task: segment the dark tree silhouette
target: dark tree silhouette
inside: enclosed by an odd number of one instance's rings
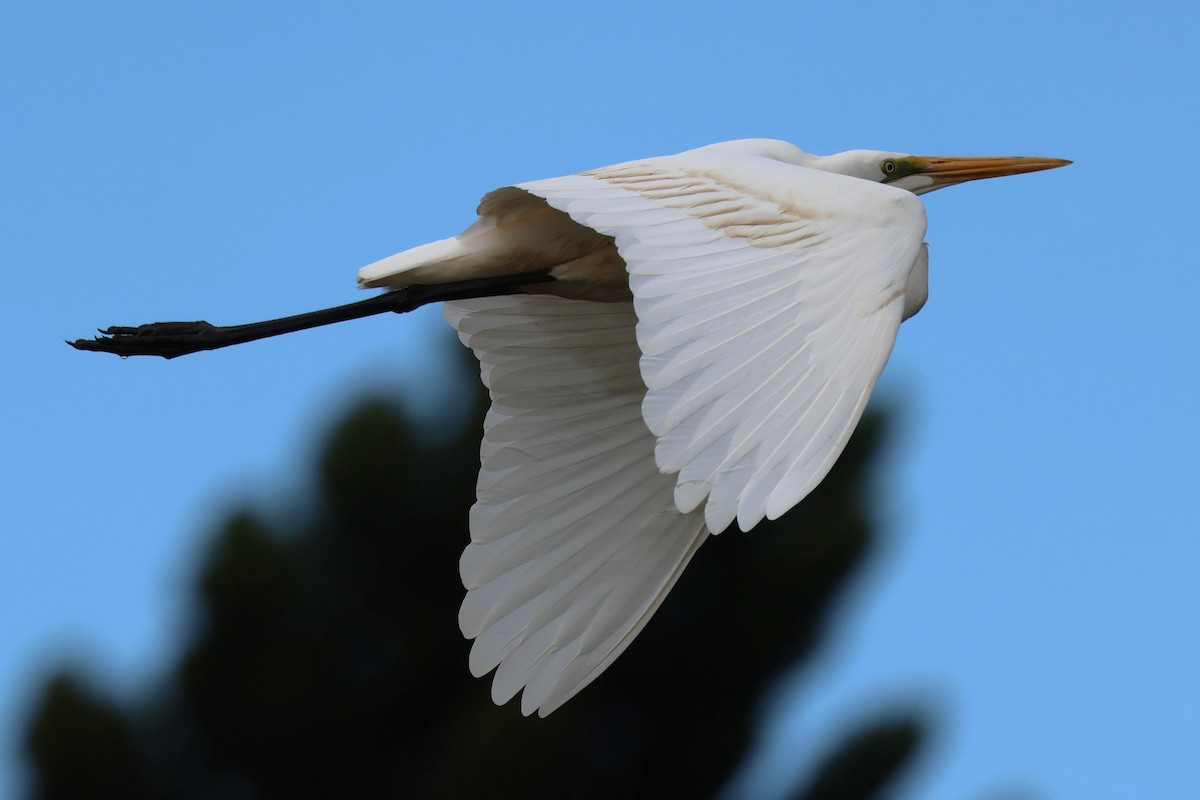
[[[731,531],[706,543],[647,629],[601,678],[547,719],[522,718],[515,702],[497,709],[489,699],[489,681],[471,678],[466,668],[469,645],[458,633],[456,614],[463,593],[456,570],[474,490],[483,396],[459,434],[431,445],[392,401],[367,400],[335,426],[323,450],[307,512],[287,529],[250,510],[233,513],[215,538],[196,582],[196,623],[171,674],[123,710],[68,673],[50,677],[25,735],[35,797],[289,798],[476,797],[700,797],[713,795],[730,779],[753,737],[759,698],[772,679],[811,656],[824,630],[832,599],[867,555],[873,535],[865,503],[869,466],[883,434],[881,416],[868,414],[834,471],[801,507],[747,536]],[[925,724],[907,713],[884,716],[837,747],[794,798],[879,797],[918,750]]]

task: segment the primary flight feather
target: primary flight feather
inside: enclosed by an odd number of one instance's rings
[[[458,617],[463,634],[474,639],[469,666],[476,676],[495,670],[492,698],[502,704],[522,691],[522,712],[548,715],[596,678],[640,632],[706,537],[735,523],[745,531],[792,508],[824,478],[846,445],[891,352],[900,323],[921,309],[928,295],[924,208],[915,195],[968,180],[1054,168],[1070,162],[1041,158],[942,158],[869,151],[814,157],[785,142],[759,139],[737,141],[499,189],[482,198],[476,222],[460,235],[406,251],[361,269],[359,284],[393,290],[382,298],[310,315],[229,329],[184,322],[106,330],[109,338],[72,343],[81,348],[170,357],[385,310],[405,310],[435,299],[445,300],[445,316],[476,355],[493,403],[485,420],[476,503],[470,513],[471,541],[459,563],[467,593]]]

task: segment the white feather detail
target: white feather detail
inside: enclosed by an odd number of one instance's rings
[[[655,439],[639,412],[646,389],[639,375],[634,313],[629,303],[604,304],[545,297],[512,296],[446,303],[444,312],[464,343],[475,349],[493,404],[485,422],[477,503],[471,511],[471,541],[459,565],[467,594],[459,614],[463,634],[474,639],[469,666],[477,676],[496,668],[492,693],[497,703],[506,702],[523,688],[522,712],[549,714],[599,675],[642,629],[707,535],[702,513],[682,514],[673,505],[674,476],[661,474],[654,459]]]
[[[646,424],[658,438],[654,454],[660,471],[679,474],[673,492],[677,509],[687,514],[703,504],[708,529],[719,532],[736,518],[744,531],[766,516],[775,518],[797,503],[825,476],[849,439],[893,346],[904,307],[904,289],[920,251],[925,224],[923,207],[913,194],[875,183],[731,152],[694,152],[519,185],[578,222],[612,238],[627,266],[634,302],[641,375],[648,389],[641,407]]]
[[[501,704],[523,690],[522,712],[548,714],[597,677],[645,625],[705,537],[737,520],[744,531],[793,507],[821,481],[844,449],[892,348],[924,232],[924,209],[909,192],[729,150],[703,150],[497,190],[486,198],[480,212],[502,215],[531,208],[531,194],[596,232],[612,238],[626,266],[634,303],[597,303],[529,295],[446,303],[446,316],[477,354],[493,403],[486,418],[476,504],[470,514],[472,540],[459,564],[467,594],[459,613],[463,634],[474,639],[469,666],[477,676],[495,668],[492,695]],[[552,234],[569,242],[572,223],[564,219]]]

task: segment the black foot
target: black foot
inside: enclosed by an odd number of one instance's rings
[[[226,345],[219,335],[219,328],[203,321],[190,322],[172,322],[147,324],[134,327],[114,326],[98,331],[103,336],[67,342],[73,347],[79,350],[114,353],[123,357],[134,355],[154,355],[170,358]]]

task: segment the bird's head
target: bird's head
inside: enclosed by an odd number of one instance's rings
[[[1071,161],[1061,159],[1037,157],[957,157],[921,156],[872,150],[852,150],[828,156],[807,156],[806,166],[903,188],[919,195],[944,187],[972,180],[1039,171],[1069,165]]]

